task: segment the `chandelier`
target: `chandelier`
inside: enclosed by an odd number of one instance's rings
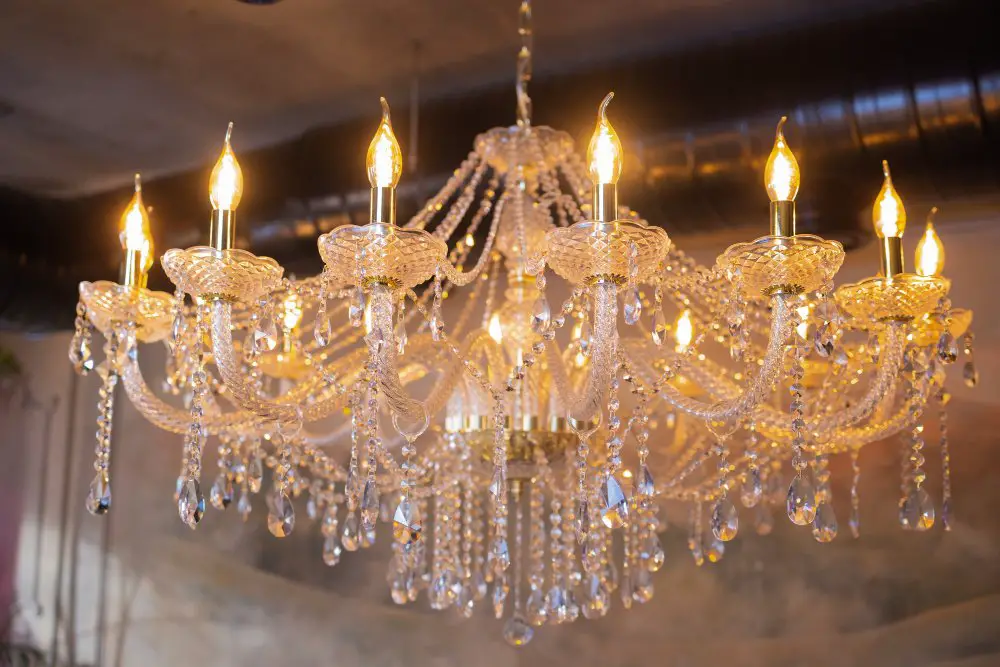
[[[119,282],[82,282],[70,358],[77,372],[100,374],[95,475],[86,503],[94,515],[109,512],[111,435],[117,385],[151,424],[183,438],[175,500],[181,520],[195,529],[210,504],[221,511],[234,504],[245,520],[255,511],[250,497],[266,488],[267,528],[279,538],[297,527],[296,497],[325,537],[322,558],[328,565],[375,542],[377,522],[391,523],[394,543],[387,579],[393,601],[406,605],[425,593],[431,606],[469,616],[481,605],[505,620],[504,638],[513,645],[526,644],[538,626],[606,615],[616,594],[624,608],[650,600],[664,553],[659,540],[665,500],[689,506],[689,548],[697,564],[717,561],[747,518],[762,535],[771,531],[775,504],[822,543],[838,535],[827,459],[843,452],[854,463],[849,530],[858,537],[858,451],[866,445],[900,435],[902,464],[899,521],[904,529],[950,528],[950,492],[944,369],[963,355],[965,383],[976,385],[969,311],[951,306],[942,245],[930,218],[917,249],[916,273],[905,272],[901,242],[908,218],[887,166],[872,214],[881,252],[879,274],[858,283],[833,286],[845,253],[838,242],[796,232],[795,206],[801,174],[779,124],[763,176],[770,201],[769,234],[728,248],[712,267],[699,265],[616,198],[624,151],[607,115],[611,94],[603,100],[584,161],[565,132],[531,124],[531,5],[521,3],[516,126],[488,130],[442,188],[404,225],[397,224],[395,191],[403,166],[387,103],[366,157],[371,190],[369,224],[340,226],[317,239],[323,273],[299,280],[287,278],[278,262],[235,247],[236,216],[245,183],[228,133],[210,180],[210,245],[166,251],[161,261],[175,294],[146,289],[154,252],[139,178],[120,224],[124,258]],[[939,411],[943,496],[937,504],[925,489],[924,415]],[[184,398],[180,408],[149,388],[138,362],[143,345],[166,344],[165,393]],[[206,477],[201,462],[210,437],[218,443],[218,470]],[[325,449],[340,442],[351,446],[345,462]],[[104,361],[95,364],[94,331],[104,338]],[[556,276],[565,285],[561,301],[547,283]]]

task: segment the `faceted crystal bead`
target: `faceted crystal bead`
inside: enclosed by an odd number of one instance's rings
[[[85,375],[94,369],[95,364],[87,337],[82,335],[78,336],[74,336],[71,343],[69,358],[73,367],[78,374]]]
[[[652,498],[655,494],[655,484],[652,476],[646,464],[641,464],[636,487],[636,491],[641,498]]]
[[[953,335],[946,330],[939,338],[937,346],[937,356],[943,362],[948,364],[956,362],[959,353],[959,349],[957,341]]]
[[[502,497],[506,490],[506,473],[503,466],[497,465],[494,468],[493,475],[489,487],[489,491],[493,498],[498,499]]]
[[[357,514],[353,512],[349,512],[344,524],[341,535],[341,541],[343,548],[347,551],[352,552],[357,551],[360,546],[360,538]]]
[[[700,567],[705,563],[705,557],[703,548],[699,540],[692,538],[688,540],[688,546],[696,566]]]
[[[869,336],[866,346],[870,357],[871,363],[877,364],[880,354],[880,341],[877,333],[873,331]]]
[[[259,454],[251,455],[247,470],[247,478],[249,490],[253,493],[258,493],[261,488],[263,477],[263,465]]]
[[[492,554],[497,573],[502,573],[508,569],[510,565],[510,555],[507,540],[501,538],[494,541],[492,550]]]
[[[331,567],[338,564],[342,552],[341,547],[337,540],[336,535],[328,535],[324,540],[322,556],[324,564]]]
[[[375,526],[378,518],[380,506],[377,484],[373,478],[368,478],[365,483],[362,499],[361,508],[362,527],[367,531],[372,530]]]
[[[835,325],[840,324],[842,320],[840,312],[833,299],[821,299],[817,304],[814,312],[817,318]]]
[[[544,295],[538,297],[534,303],[532,311],[531,324],[532,329],[535,333],[540,334],[548,330],[551,319],[551,310],[548,301]]]
[[[831,541],[836,537],[838,530],[838,524],[832,503],[824,502],[818,505],[813,522],[813,526],[812,530],[814,538],[821,543],[826,543]]]
[[[532,588],[532,590],[528,597],[525,609],[526,620],[533,626],[538,627],[544,624],[546,620],[545,596],[541,588]]]
[[[252,506],[249,494],[244,490],[241,495],[237,505],[237,509],[241,516],[244,522],[247,521],[252,510]]]
[[[232,482],[224,473],[217,476],[210,491],[210,501],[213,507],[219,510],[225,510],[232,502],[234,491]]]
[[[815,490],[808,476],[801,474],[795,476],[789,487],[786,499],[786,510],[789,518],[794,524],[802,526],[809,525],[814,519],[816,512]]]
[[[643,549],[646,561],[646,565],[650,572],[656,572],[661,569],[665,561],[665,552],[660,541],[658,536],[654,533],[650,533],[647,538]]]
[[[967,387],[972,388],[976,387],[979,381],[979,374],[973,361],[969,360],[964,364],[963,371],[963,378]]]
[[[639,291],[637,287],[633,286],[626,289],[624,297],[623,309],[625,322],[629,325],[633,325],[637,323],[641,317],[642,307]]]
[[[185,479],[180,492],[178,502],[178,507],[179,515],[183,522],[193,529],[194,529],[203,517],[205,510],[205,500],[202,494],[199,481],[190,477]]]
[[[708,542],[705,552],[707,559],[712,563],[718,563],[724,555],[725,551],[725,543],[713,536]]]
[[[579,341],[581,350],[585,355],[589,355],[593,334],[593,329],[589,320],[584,320],[581,324]]]
[[[918,531],[925,531],[933,527],[935,520],[935,507],[927,491],[922,486],[912,488],[900,506],[900,522],[904,529],[910,529]]]
[[[252,339],[255,350],[259,352],[271,351],[276,348],[278,340],[278,332],[276,324],[273,318],[270,314],[263,314],[258,320],[252,331]]]
[[[366,299],[362,289],[359,286],[355,291],[355,293],[349,304],[348,313],[350,326],[357,328],[361,326],[364,320],[365,304]]]
[[[284,492],[277,492],[274,497],[267,519],[267,525],[270,532],[276,537],[283,538],[291,534],[294,528],[295,520],[294,508],[292,502]]]
[[[599,575],[592,574],[587,576],[585,580],[582,612],[585,618],[593,620],[602,617],[607,614],[610,607],[610,593],[602,581]]]
[[[654,594],[654,589],[651,574],[648,569],[639,569],[634,573],[633,578],[634,585],[633,592],[633,598],[640,603],[645,603],[651,600]]]
[[[566,593],[560,586],[553,586],[546,595],[546,615],[549,621],[558,624],[564,623],[569,618],[569,612],[566,597]]]
[[[656,308],[653,316],[652,339],[655,345],[661,346],[667,338],[668,334],[668,326],[666,317],[661,308]]]
[[[831,329],[831,325],[827,323],[823,323],[816,327],[814,335],[814,347],[818,355],[822,358],[829,358],[833,352],[834,348],[834,344]]]
[[[714,506],[712,514],[712,530],[714,535],[719,539],[723,541],[729,541],[736,537],[738,530],[738,514],[735,506],[727,496],[723,496],[717,500]]]
[[[101,515],[105,514],[109,511],[111,502],[111,490],[109,477],[107,472],[102,470],[98,472],[91,483],[88,495],[85,504],[88,511],[94,515]]]
[[[763,485],[759,468],[755,466],[747,471],[746,479],[742,485],[740,493],[740,498],[744,507],[751,508],[755,507],[761,500],[763,495]]]
[[[416,506],[411,503],[408,499],[403,498],[398,505],[393,516],[393,534],[396,541],[403,545],[412,545],[416,543],[420,540],[422,527],[420,523],[419,516]]]
[[[601,514],[602,522],[609,528],[621,528],[628,524],[629,518],[628,501],[619,483],[613,475],[606,474],[600,490],[600,498],[602,503]]]
[[[435,610],[442,610],[450,606],[454,599],[448,575],[449,573],[441,573],[433,579],[428,594],[431,608]]]

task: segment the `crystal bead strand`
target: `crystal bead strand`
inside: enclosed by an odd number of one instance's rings
[[[232,468],[232,459],[233,451],[231,439],[227,436],[220,436],[218,450],[218,464],[219,472],[211,488],[210,495],[210,501],[213,507],[218,510],[225,510],[231,504],[234,494],[234,488]]]
[[[926,476],[922,468],[925,461],[922,451],[924,445],[922,424],[915,424],[911,431],[909,439],[909,448],[906,472],[904,474],[904,487],[908,492],[900,499],[900,522],[904,529],[923,531],[930,529],[934,525],[935,513],[933,503],[927,491],[923,486]]]
[[[291,443],[287,435],[280,432],[274,432],[271,437],[271,442],[277,456],[274,477],[274,490],[270,510],[267,517],[267,526],[272,535],[280,538],[287,537],[293,531],[295,522],[294,508],[289,497],[290,485],[289,475],[292,469],[291,457],[292,453]]]
[[[712,510],[711,520],[712,532],[716,538],[725,542],[734,539],[738,531],[738,513],[735,506],[728,496],[730,465],[728,459],[729,451],[727,443],[729,437],[719,436],[716,448],[718,458],[718,474],[716,500]]]
[[[661,279],[658,275],[654,290],[651,335],[653,343],[657,346],[662,346],[668,337],[668,326],[662,305],[662,294]]]
[[[702,566],[705,561],[702,539],[702,526],[701,522],[702,510],[702,502],[699,498],[690,509],[689,518],[689,528],[688,547],[697,566]]]
[[[376,476],[378,465],[376,455],[379,446],[378,437],[378,384],[376,374],[377,362],[375,356],[375,345],[370,347],[367,375],[367,392],[365,430],[366,430],[367,474],[363,489],[360,509],[362,530],[366,532],[374,530],[378,517],[380,504]]]
[[[519,479],[513,483],[511,489],[511,500],[515,506],[514,547],[514,554],[513,563],[510,571],[513,582],[513,610],[512,615],[505,624],[503,634],[506,641],[513,646],[522,646],[526,644],[532,639],[534,631],[525,618],[522,597],[522,589],[521,582],[524,559],[523,531],[524,527],[524,512],[521,494],[522,483]]]
[[[638,247],[634,242],[629,245],[628,254],[628,280],[623,299],[623,311],[626,324],[631,325],[635,325],[641,319],[642,305],[637,283],[639,267],[638,264]]]
[[[565,472],[565,478],[562,488],[556,491],[563,494],[562,513],[562,542],[561,557],[562,587],[566,604],[565,615],[566,620],[575,621],[579,613],[579,606],[575,603],[574,590],[581,580],[582,572],[582,565],[576,557],[574,527],[576,523],[575,514],[575,505],[572,501],[572,492],[574,477],[572,469],[567,466]]]
[[[545,597],[545,606],[547,619],[550,623],[559,624],[565,621],[565,594],[561,587],[563,557],[562,502],[554,489],[550,501],[550,526],[549,539],[551,554],[551,585]]]
[[[433,300],[429,325],[433,341],[438,342],[442,341],[442,335],[444,328],[444,324],[441,311],[442,291],[442,277],[439,269],[435,275],[433,283]]]
[[[601,518],[604,524],[610,528],[619,528],[627,525],[629,520],[628,502],[616,475],[621,466],[621,450],[624,442],[619,434],[621,422],[617,412],[620,406],[618,395],[620,383],[616,369],[612,377],[608,394],[607,450],[608,458],[602,483],[600,495]]]
[[[749,341],[748,336],[749,332],[746,326],[746,305],[742,297],[742,287],[740,279],[733,282],[733,291],[730,297],[727,318],[730,355],[733,360],[738,362],[744,360]]]
[[[475,586],[473,575],[473,559],[472,552],[474,541],[473,517],[474,513],[473,492],[473,484],[466,482],[461,488],[462,498],[459,509],[462,523],[461,534],[460,579],[462,583],[460,593],[456,603],[459,612],[463,617],[468,618],[472,616],[476,599]],[[463,477],[467,480],[472,479],[472,458],[468,447],[464,447],[462,455]]]
[[[626,532],[623,542],[623,552],[621,578],[619,585],[619,596],[623,606],[626,609],[630,609],[635,599],[633,595],[635,588],[634,560],[632,550],[632,544]]]
[[[530,532],[528,577],[529,592],[525,610],[525,618],[533,626],[538,627],[545,623],[545,594],[544,590],[545,528],[543,513],[545,480],[551,473],[547,468],[547,464],[542,456],[538,456],[535,463],[539,465],[539,473],[530,487],[529,508],[529,528]]]
[[[828,457],[824,454],[818,454],[814,460],[814,477],[816,481],[816,512],[813,522],[812,532],[815,539],[822,544],[832,541],[836,536],[838,531],[838,525],[833,505],[832,491],[830,483],[830,472],[828,466]]]
[[[206,437],[203,421],[204,413],[203,400],[207,385],[207,375],[204,365],[204,347],[202,342],[207,335],[207,323],[209,316],[209,303],[201,303],[197,309],[193,348],[193,367],[190,380],[191,396],[190,414],[191,421],[185,441],[186,474],[179,494],[178,507],[180,518],[193,530],[203,517],[205,509],[205,500],[200,487],[201,467],[201,459]]]
[[[751,421],[748,426],[748,438],[746,448],[747,466],[741,487],[740,499],[745,508],[754,508],[760,503],[763,493],[763,484],[760,469],[758,463],[759,449],[759,435],[757,431],[755,422]]]
[[[856,539],[860,537],[860,509],[859,486],[861,474],[861,468],[859,460],[860,451],[857,447],[851,450],[850,457],[852,469],[851,496],[851,513],[849,522],[849,526],[853,537]]]
[[[88,318],[85,304],[80,300],[76,307],[76,315],[74,325],[74,334],[71,340],[69,351],[69,359],[75,371],[82,376],[88,374],[95,366],[91,348],[93,327]]]
[[[795,470],[795,475],[789,487],[786,502],[786,509],[789,519],[796,525],[805,526],[811,524],[815,517],[816,509],[815,489],[809,477],[809,465],[804,455],[805,437],[803,431],[805,427],[803,394],[804,390],[802,380],[804,375],[803,360],[806,350],[803,339],[796,330],[801,321],[801,317],[796,308],[791,308],[792,340],[793,338],[791,368],[789,373],[792,383],[789,390],[791,395],[790,410],[793,439],[792,443],[793,453],[792,464]]]
[[[99,394],[94,468],[96,473],[89,489],[85,504],[88,511],[94,515],[103,515],[109,511],[111,503],[111,483],[109,470],[114,410],[114,393],[118,382],[119,334],[121,323],[114,322],[105,344],[104,349],[107,361],[107,368]]]
[[[351,552],[356,551],[360,545],[360,528],[358,523],[357,510],[362,490],[360,481],[359,462],[359,445],[364,419],[363,415],[364,397],[363,387],[367,387],[366,379],[363,375],[355,385],[350,403],[351,417],[351,446],[347,480],[345,486],[345,496],[347,512],[341,534],[341,542],[344,550]]]
[[[948,433],[948,416],[946,407],[950,399],[950,395],[945,389],[940,388],[935,396],[939,412],[940,449],[942,476],[942,493],[941,520],[945,531],[952,530],[951,521],[952,516],[951,497],[951,472],[950,453]]]

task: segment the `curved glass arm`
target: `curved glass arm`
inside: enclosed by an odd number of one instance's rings
[[[408,420],[425,422],[428,418],[427,410],[423,402],[409,397],[402,386],[397,365],[397,346],[394,335],[392,293],[387,285],[377,284],[372,287],[369,304],[371,316],[371,329],[367,337],[370,353],[376,367],[376,373],[381,393],[390,409],[396,414]]]

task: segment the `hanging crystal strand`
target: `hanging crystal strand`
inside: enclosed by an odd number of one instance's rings
[[[577,540],[581,545],[586,541],[589,524],[588,498],[589,492],[587,486],[588,458],[589,454],[589,434],[579,436],[579,442],[574,463],[577,473],[576,496],[576,521],[574,527]]]
[[[623,538],[622,551],[623,555],[622,560],[621,580],[619,583],[619,596],[623,606],[626,609],[630,609],[633,603],[637,598],[634,597],[636,587],[634,567],[633,546],[632,542],[629,538],[631,532],[623,532]]]
[[[268,299],[263,298],[258,301],[258,309],[259,315],[255,327],[251,330],[251,334],[255,352],[259,354],[266,352],[272,351],[277,347],[278,341],[278,328],[275,319],[272,305]]]
[[[472,526],[473,538],[472,551],[474,600],[478,602],[484,599],[488,592],[488,582],[493,581],[492,572],[486,567],[484,517],[484,494],[473,492],[472,497]]]
[[[817,454],[814,460],[814,477],[816,481],[816,512],[813,522],[812,533],[817,542],[826,543],[831,541],[836,537],[838,530],[838,524],[833,505],[832,490],[830,484],[830,472],[828,468],[828,457],[824,454]]]
[[[668,324],[662,306],[662,296],[661,279],[657,277],[654,290],[651,335],[653,343],[657,346],[662,346],[668,337]]]
[[[523,540],[524,520],[524,513],[521,495],[522,480],[515,480],[511,486],[511,499],[515,507],[514,544],[514,557],[510,573],[513,581],[513,614],[505,624],[503,632],[504,639],[512,646],[522,646],[530,642],[533,636],[534,630],[525,618],[522,597],[521,575],[525,559]]]
[[[503,401],[496,395],[494,402],[494,443],[493,459],[494,469],[489,489],[493,504],[493,517],[494,537],[490,555],[495,574],[500,575],[509,567],[510,559],[507,541],[507,441],[505,433]]]
[[[442,280],[440,266],[435,275],[433,283],[433,300],[429,325],[432,337],[435,342],[441,341],[444,328],[444,323],[441,311],[442,293]]]
[[[793,453],[792,464],[795,471],[795,476],[789,487],[786,500],[786,511],[789,518],[796,525],[805,526],[812,523],[816,512],[816,498],[815,489],[809,475],[809,465],[804,455],[805,437],[803,431],[805,427],[803,394],[804,390],[802,382],[804,375],[803,360],[806,350],[805,341],[796,329],[802,320],[797,308],[791,308],[792,341],[792,362],[789,374],[792,382],[789,390],[791,395],[790,410],[793,439],[792,443]]]
[[[408,342],[406,330],[406,312],[405,305],[406,301],[405,297],[401,297],[397,306],[396,313],[396,322],[393,335],[396,342],[397,350],[397,354],[401,355],[405,353],[405,349]]]
[[[207,386],[207,373],[204,366],[204,350],[203,341],[207,334],[207,324],[209,316],[209,303],[198,304],[192,352],[194,357],[190,381],[191,395],[190,415],[191,421],[185,440],[184,448],[187,467],[184,480],[179,494],[178,505],[179,516],[185,524],[194,529],[203,517],[205,509],[205,501],[200,485],[202,453],[207,435],[203,424],[204,412],[203,402]]]
[[[758,448],[759,436],[756,429],[756,421],[751,421],[748,426],[748,437],[746,452],[748,460],[747,467],[741,487],[740,498],[744,507],[749,508],[756,507],[763,497],[763,485],[761,473],[758,463]]]
[[[210,492],[210,501],[213,507],[218,510],[225,510],[232,502],[234,495],[233,453],[232,442],[229,436],[219,436],[218,463],[219,472]]]
[[[716,538],[723,541],[729,541],[736,537],[738,530],[738,513],[734,504],[728,497],[729,484],[728,479],[730,468],[728,460],[729,450],[727,444],[728,437],[719,437],[716,450],[719,459],[718,466],[717,497],[712,510],[711,523],[713,533]]]
[[[576,522],[575,515],[575,507],[572,501],[572,492],[574,477],[572,470],[567,467],[563,486],[560,491],[564,497],[562,505],[562,540],[561,561],[562,583],[566,606],[565,615],[567,621],[575,621],[579,615],[580,611],[574,592],[582,579],[582,565],[575,556],[575,535],[572,529]]]
[[[329,300],[327,292],[328,288],[328,284],[325,271],[320,277],[320,286],[317,300],[318,302],[313,328],[313,335],[316,345],[320,348],[324,348],[332,342],[334,328],[332,319],[329,314]]]
[[[942,494],[941,519],[945,532],[952,529],[951,523],[952,513],[951,502],[951,471],[948,432],[948,417],[946,407],[950,399],[950,394],[942,388],[935,394],[939,412],[940,449],[942,476]]]
[[[472,551],[474,539],[473,514],[474,516],[473,487],[471,483],[466,483],[460,487],[462,499],[459,508],[462,521],[461,537],[460,576],[461,588],[456,603],[459,613],[464,617],[468,618],[472,616],[476,599],[475,586],[473,574],[473,560]],[[471,457],[468,447],[463,450],[462,469],[465,480],[471,479],[472,474]]]
[[[621,426],[620,417],[616,414],[620,406],[618,394],[620,384],[616,370],[611,381],[608,397],[608,430],[607,441],[608,459],[600,492],[601,519],[608,528],[620,528],[626,526],[629,520],[628,501],[616,476],[621,466],[621,450],[624,442],[618,432]]]
[[[329,502],[325,508],[320,528],[323,539],[322,557],[325,565],[332,567],[339,563],[342,552],[342,547],[338,540],[338,509],[335,496],[332,492],[329,497]]]
[[[379,512],[380,504],[376,477],[377,469],[377,452],[379,448],[378,430],[378,386],[376,374],[377,363],[375,355],[376,351],[375,345],[370,344],[370,351],[367,374],[367,386],[366,417],[365,424],[367,437],[366,441],[367,457],[367,474],[363,489],[360,509],[362,529],[365,533],[374,531]],[[367,540],[361,544],[368,546]]]
[[[441,611],[451,605],[451,592],[448,579],[447,546],[449,540],[450,518],[446,490],[442,485],[438,484],[434,488],[432,497],[434,521],[431,542],[433,553],[431,576],[431,585],[429,593],[429,602],[432,609]]]
[[[548,331],[551,325],[552,316],[551,312],[551,308],[545,294],[545,290],[547,283],[543,270],[537,274],[535,279],[538,296],[533,304],[531,320],[531,325],[533,332],[540,335]]]
[[[357,513],[360,497],[362,492],[359,469],[359,442],[363,428],[364,391],[367,387],[367,379],[363,374],[354,387],[350,403],[351,407],[351,446],[347,480],[345,486],[345,495],[347,512],[341,534],[341,542],[344,549],[349,552],[356,551],[360,545],[360,528]]]
[[[826,359],[833,356],[835,346],[837,330],[841,323],[840,313],[833,298],[833,285],[829,283],[816,293],[817,299],[815,309],[815,315],[817,319],[817,325],[813,335],[813,346],[817,354],[822,358]]]
[[[553,489],[550,501],[550,530],[549,534],[551,569],[551,585],[545,596],[546,619],[551,623],[558,624],[565,622],[565,593],[561,587],[562,565],[564,561],[562,553],[563,549],[562,503],[558,493]]]
[[[74,324],[74,334],[71,340],[69,351],[69,359],[75,371],[80,375],[87,375],[95,366],[91,348],[92,342],[93,326],[89,321],[84,303],[79,301],[76,308],[76,316]]]
[[[851,497],[851,512],[849,524],[852,535],[855,539],[860,538],[860,509],[859,486],[861,474],[861,469],[859,460],[860,448],[853,448],[850,454],[852,470]]]
[[[530,532],[528,578],[530,592],[525,608],[525,618],[533,626],[537,627],[543,625],[546,619],[545,594],[544,588],[545,528],[543,513],[544,498],[543,481],[551,472],[547,470],[547,464],[539,448],[536,463],[539,467],[539,473],[529,488],[529,528]]]
[[[923,424],[917,424],[912,429],[909,439],[909,451],[907,472],[904,476],[904,488],[909,489],[900,502],[900,522],[904,529],[910,529],[920,531],[925,531],[933,527],[935,519],[935,509],[929,494],[923,486],[927,474],[921,469],[925,461],[922,451],[924,445],[923,436]]]
[[[92,515],[103,515],[109,511],[111,503],[111,483],[109,471],[114,407],[114,394],[119,375],[119,334],[125,335],[121,330],[123,326],[121,322],[113,322],[104,347],[106,358],[107,368],[99,394],[94,467],[96,474],[90,486],[85,506]]]
[[[275,449],[277,456],[274,479],[275,487],[270,509],[267,518],[267,525],[270,532],[276,537],[282,538],[290,535],[294,528],[295,520],[294,508],[288,494],[291,490],[290,477],[292,470],[291,456],[292,452],[291,444],[288,437],[280,432],[274,432],[271,437],[271,442]]]
[[[689,520],[689,531],[688,546],[691,553],[697,566],[702,566],[705,560],[703,548],[701,516],[702,516],[702,502],[699,498],[690,509]]]
[[[642,306],[641,299],[637,283],[639,267],[638,264],[638,247],[634,242],[629,245],[628,256],[628,281],[623,300],[623,311],[626,324],[631,325],[635,325],[641,319]]]
[[[737,279],[733,284],[733,290],[729,300],[729,306],[727,316],[730,355],[733,360],[738,362],[744,360],[749,341],[748,339],[749,329],[746,325],[746,306],[742,296],[741,280]]]

